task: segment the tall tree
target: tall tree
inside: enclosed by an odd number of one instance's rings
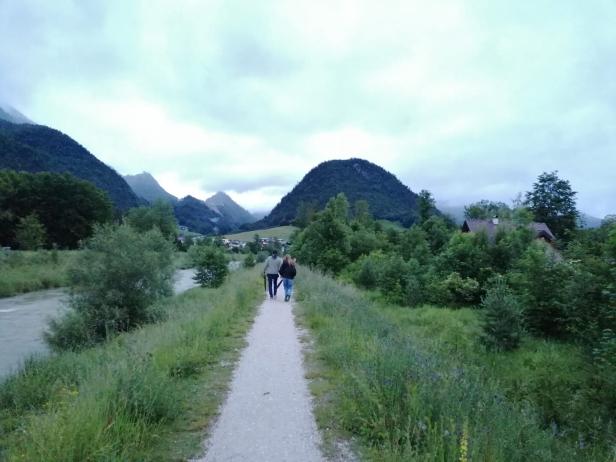
[[[425,223],[431,216],[435,214],[436,210],[435,200],[434,199],[429,191],[424,189],[420,191],[417,199],[419,219],[420,223]]]
[[[526,199],[525,203],[530,210],[534,215],[537,221],[546,223],[557,237],[566,239],[569,233],[575,229],[579,213],[576,207],[576,201],[575,197],[577,193],[573,191],[569,181],[558,178],[558,171],[549,173],[545,172],[541,174],[533,185],[533,190],[526,193]]]
[[[464,207],[464,212],[465,218],[472,219],[488,219],[495,216],[506,219],[511,218],[511,209],[504,202],[495,202],[487,200],[481,200],[481,201],[470,204]]]

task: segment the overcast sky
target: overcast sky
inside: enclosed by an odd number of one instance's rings
[[[362,157],[388,169],[413,190],[429,189],[439,202],[457,206],[484,198],[509,202],[518,192],[527,191],[540,172],[556,170],[578,191],[578,206],[599,218],[616,210],[616,1],[612,0],[340,1],[264,1],[0,0],[0,102],[13,106],[35,121],[64,131],[123,175],[150,171],[170,193],[204,198],[219,189],[227,192],[242,205],[253,211],[270,209],[312,168],[324,160]]]

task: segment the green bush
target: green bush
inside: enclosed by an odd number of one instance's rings
[[[256,259],[254,254],[252,253],[248,253],[245,258],[243,264],[244,267],[247,268],[251,268],[255,266],[256,264]]]
[[[224,281],[229,271],[226,256],[220,248],[206,245],[201,245],[191,247],[191,256],[193,259],[193,263],[196,269],[196,274],[193,279],[203,287],[219,287]]]
[[[15,231],[15,240],[18,244],[21,250],[36,250],[40,248],[45,244],[46,238],[46,233],[44,227],[39,220],[36,214],[31,214],[20,219]]]
[[[506,284],[502,277],[497,277],[493,286],[487,290],[486,294],[482,299],[481,305],[484,310],[484,322],[483,329],[484,333],[482,340],[488,347],[499,350],[512,350],[518,347],[523,332],[522,323],[522,313],[520,305],[518,301]]]
[[[79,255],[69,275],[71,291],[70,309],[64,316],[50,322],[48,331],[45,336],[48,343],[54,350],[76,349],[104,340],[117,332],[126,331],[143,324],[159,319],[161,315],[153,305],[159,299],[172,294],[173,262],[173,247],[157,229],[141,234],[128,225],[98,227],[94,235]]]

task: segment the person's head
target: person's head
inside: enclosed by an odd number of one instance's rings
[[[277,250],[273,250],[272,252],[272,256],[273,258],[277,258],[278,254]]]
[[[285,255],[284,260],[290,265],[294,265],[295,263],[293,259],[289,254]]]

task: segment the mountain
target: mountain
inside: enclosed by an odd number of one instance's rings
[[[178,203],[178,198],[164,190],[152,175],[146,172],[142,172],[141,174],[131,175],[125,175],[123,178],[129,185],[136,195],[145,199],[149,202],[152,203],[158,199],[162,199],[173,204]]]
[[[218,212],[212,209],[203,201],[189,195],[177,202],[174,206],[175,215],[178,221],[179,225],[188,227],[191,230],[203,234],[216,234],[228,232],[236,228],[231,224]]]
[[[578,225],[583,228],[596,228],[601,227],[603,219],[592,216],[583,212],[580,212],[579,222]]]
[[[33,124],[33,122],[31,121],[17,110],[10,106],[4,105],[0,105],[0,120],[2,120],[16,124]]]
[[[361,159],[354,158],[347,160],[334,160],[321,163],[310,171],[278,204],[266,217],[251,226],[251,228],[279,226],[289,224],[294,220],[300,202],[311,202],[316,203],[318,209],[322,209],[330,198],[341,192],[345,194],[351,205],[358,200],[367,200],[371,212],[375,218],[396,221],[408,226],[416,220],[417,214],[416,204],[418,196],[402,183],[392,174],[377,165]]]
[[[211,209],[219,212],[226,220],[229,223],[238,227],[243,224],[247,223],[251,223],[257,220],[250,214],[250,213],[234,201],[226,194],[223,192],[219,192],[204,201]]]
[[[140,201],[121,176],[114,170],[99,160],[82,146],[68,136],[56,130],[42,125],[24,124],[16,124],[0,119],[0,169],[8,169],[20,171],[35,172],[45,171],[60,173],[69,173],[81,179],[89,181],[99,188],[107,192],[111,200],[120,211],[139,205]]]

